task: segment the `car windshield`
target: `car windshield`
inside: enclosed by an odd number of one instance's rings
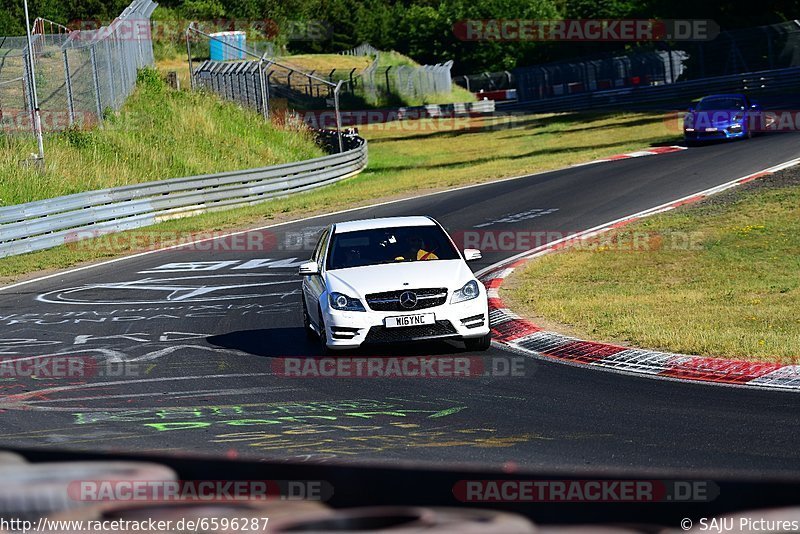
[[[721,97],[719,98],[709,98],[701,100],[697,107],[698,111],[729,110],[744,109],[744,99],[737,97]]]
[[[331,270],[391,263],[459,259],[458,253],[445,233],[437,225],[417,226],[371,229],[335,234],[329,253],[327,268]]]

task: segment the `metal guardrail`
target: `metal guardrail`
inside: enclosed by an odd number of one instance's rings
[[[687,102],[692,99],[714,93],[731,92],[756,96],[774,91],[800,88],[800,67],[737,74],[655,86],[644,86],[582,93],[561,97],[530,101],[524,101],[508,104],[498,104],[497,108],[501,111],[554,112],[610,109],[621,108],[629,109],[633,106],[644,106],[662,103]]]
[[[75,194],[0,208],[0,258],[50,248],[93,236],[145,227],[163,221],[221,209],[250,205],[327,185],[358,173],[367,166],[367,142],[358,136],[343,136],[345,152],[303,161],[253,169],[164,180]],[[331,146],[338,145],[335,132],[321,132],[324,141]]]

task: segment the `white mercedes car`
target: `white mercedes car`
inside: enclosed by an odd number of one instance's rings
[[[465,262],[481,258],[480,250],[464,249],[463,256],[441,225],[430,217],[414,216],[359,220],[334,224],[323,231],[310,261],[300,265],[304,324],[309,334],[319,337],[324,350],[357,348],[363,344],[388,343],[436,339],[461,339],[469,350],[487,350],[491,343],[486,288],[475,277]]]

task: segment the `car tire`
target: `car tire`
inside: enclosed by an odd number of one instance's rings
[[[466,349],[470,351],[483,351],[488,350],[491,346],[491,341],[492,337],[490,332],[484,336],[477,338],[468,338],[463,340],[465,345]]]
[[[319,310],[319,339],[321,347],[321,355],[326,356],[331,355],[332,351],[327,345],[327,331],[324,323],[324,319],[321,308]]]
[[[305,300],[305,296],[301,296],[302,303],[303,323],[305,332],[308,339],[316,339],[317,335],[316,331],[312,328],[310,318]]]

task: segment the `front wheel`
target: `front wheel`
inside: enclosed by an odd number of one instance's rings
[[[302,303],[303,323],[305,332],[308,339],[312,339],[316,338],[316,333],[312,327],[311,324],[310,318],[305,300],[305,296],[301,296]]]
[[[489,333],[484,336],[477,338],[473,338],[463,339],[464,343],[467,350],[472,351],[484,351],[489,349],[491,345],[491,333]]]
[[[328,347],[327,330],[324,322],[324,318],[320,307],[319,312],[319,339],[321,346],[321,352],[323,356],[327,356],[331,354],[332,350]]]

